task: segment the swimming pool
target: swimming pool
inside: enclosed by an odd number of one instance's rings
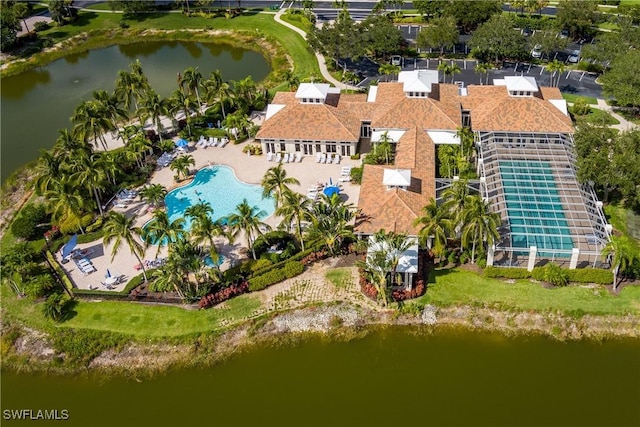
[[[259,217],[263,219],[273,214],[275,209],[273,198],[262,198],[262,186],[244,183],[238,180],[230,167],[217,165],[210,167],[206,167],[197,172],[193,181],[187,185],[170,191],[165,198],[165,202],[169,219],[173,221],[179,218],[185,218],[185,230],[191,230],[191,219],[183,213],[186,209],[202,201],[208,202],[213,209],[212,220],[222,220],[229,215],[236,212],[236,207],[246,199],[251,207],[255,207],[264,213]]]
[[[545,252],[544,249],[569,251],[565,254],[554,253],[558,256],[569,256],[574,244],[559,193],[556,187],[550,163],[543,161],[499,161],[499,168],[506,202],[508,219],[511,231],[512,246],[526,248],[533,246],[538,247],[538,254],[542,256],[552,256],[551,252]]]

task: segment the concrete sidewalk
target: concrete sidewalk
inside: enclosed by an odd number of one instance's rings
[[[619,114],[615,112],[612,107],[608,105],[604,99],[597,99],[597,105],[591,107],[593,107],[607,112],[610,114],[620,122],[620,123],[616,125],[612,125],[609,127],[617,129],[621,131],[626,131],[634,129],[638,127],[636,124],[627,120]]]
[[[335,79],[329,72],[326,65],[326,61],[323,55],[315,53],[319,66],[323,78],[338,88],[358,91],[362,88],[342,83]],[[283,25],[301,35],[302,38],[306,41],[307,37],[305,32],[298,28],[293,25],[286,22],[281,19],[281,15],[289,9],[284,8],[280,10],[275,14],[274,18],[279,24]]]

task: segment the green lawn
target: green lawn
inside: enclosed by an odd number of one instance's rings
[[[640,287],[626,287],[616,296],[610,294],[604,287],[592,288],[573,286],[551,289],[546,289],[539,285],[528,280],[519,280],[512,284],[495,279],[486,278],[465,270],[453,269],[451,270],[440,270],[435,273],[435,283],[430,283],[426,294],[417,301],[422,304],[431,303],[440,306],[448,306],[462,304],[477,306],[487,306],[505,309],[514,309],[524,311],[533,310],[543,312],[557,311],[570,315],[586,314],[601,315],[609,315],[640,314]]]
[[[114,332],[138,336],[160,337],[165,336],[178,336],[204,332],[219,329],[225,324],[233,324],[246,318],[261,305],[258,298],[250,295],[242,295],[227,302],[224,308],[217,307],[205,310],[188,310],[178,307],[143,305],[134,303],[105,301],[101,302],[92,302],[80,301],[74,309],[76,315],[66,322],[62,323],[60,327],[82,328]]]
[[[349,270],[341,268],[337,268],[329,270],[325,274],[325,278],[335,286],[339,288],[346,286],[348,282],[351,278],[351,274]]]
[[[562,93],[562,97],[569,103],[575,103],[578,98],[582,98],[585,99],[588,104],[595,105],[597,104],[597,99],[592,97],[586,97],[578,95],[565,93]]]
[[[319,77],[320,73],[316,59],[301,36],[289,29],[275,22],[273,14],[248,12],[243,15],[232,19],[220,18],[187,17],[180,13],[155,13],[143,14],[138,18],[125,20],[129,26],[128,30],[132,34],[127,42],[137,41],[141,38],[140,31],[152,29],[165,30],[198,29],[247,31],[272,37],[278,41],[292,59],[295,65],[295,73],[302,78],[313,75]],[[114,34],[106,35],[107,41],[121,31],[120,24],[122,14],[101,13],[81,11],[78,20],[74,23],[59,27],[54,27],[40,34],[46,36],[58,42],[82,33],[113,30]],[[92,48],[92,40],[90,36],[83,45]],[[181,38],[188,38],[189,34],[183,34]],[[58,59],[53,57],[49,60]]]
[[[621,123],[608,112],[594,108],[592,108],[590,112],[586,116],[581,116],[575,115],[576,121],[582,121],[593,124],[598,125],[613,125]]]

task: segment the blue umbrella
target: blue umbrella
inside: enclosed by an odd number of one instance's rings
[[[323,191],[323,192],[327,197],[331,197],[335,194],[339,194],[341,192],[340,191],[339,187],[335,186],[327,186]]]
[[[77,234],[74,234],[67,243],[63,246],[62,253],[62,257],[65,258],[71,253],[77,244],[77,240],[78,238]]]
[[[175,144],[178,147],[184,147],[188,145],[188,141],[184,139],[180,138],[182,139],[178,139]]]
[[[111,274],[108,268],[106,271],[105,279],[106,278],[112,277],[111,276]]]

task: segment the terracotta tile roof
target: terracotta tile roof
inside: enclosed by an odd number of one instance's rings
[[[360,213],[356,221],[356,233],[371,234],[381,229],[390,230],[411,235],[417,235],[419,228],[413,226],[413,222],[420,214],[422,207],[429,203],[430,198],[435,198],[435,145],[427,133],[415,125],[405,133],[397,145],[395,166],[375,165],[365,165],[362,180],[358,205]],[[397,189],[388,190],[383,183],[384,168],[412,169],[411,184],[407,190]]]
[[[407,98],[402,90],[402,83],[379,83],[376,105],[371,123],[373,128],[397,128],[404,129],[418,126],[422,129],[457,129],[461,124],[461,111],[457,93],[457,86],[451,85],[433,85],[433,91],[429,98]],[[446,100],[442,102],[438,100],[442,94]],[[455,92],[450,89],[445,86],[451,86]]]
[[[552,88],[544,89],[538,97],[515,97],[509,96],[505,86],[480,86],[470,85],[468,89],[468,96],[460,98],[465,109],[470,109],[472,126],[473,130],[486,131],[534,132],[553,132],[572,133],[573,129],[571,119],[563,113],[546,99],[541,99],[543,95],[555,97],[557,93]]]
[[[344,95],[328,97],[326,104],[303,104],[296,101],[294,92],[278,92],[271,103],[286,106],[264,122],[256,137],[258,139],[272,138],[277,139],[289,139],[331,141],[346,141],[355,142],[359,140],[361,119],[356,114],[365,108],[353,109],[354,104],[366,104],[366,95],[356,94],[352,96]]]

